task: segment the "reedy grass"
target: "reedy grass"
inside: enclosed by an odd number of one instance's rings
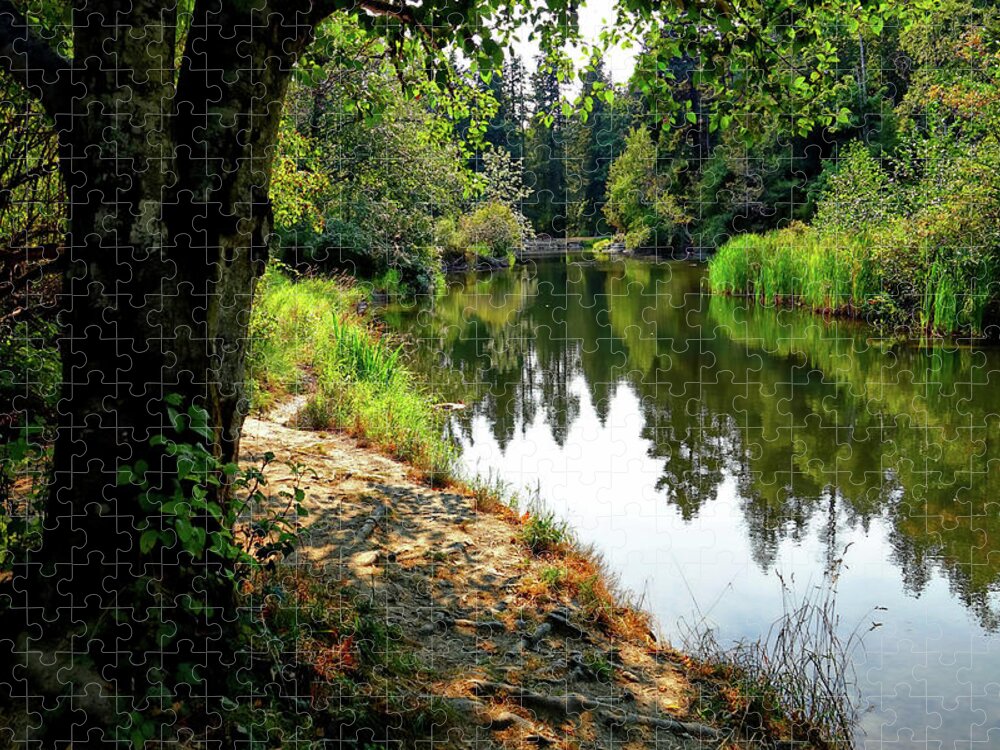
[[[933,251],[906,235],[905,223],[898,223],[850,236],[796,226],[762,235],[748,234],[737,237],[721,247],[709,263],[709,286],[717,293],[748,296],[763,304],[801,305],[818,311],[922,328],[929,333],[983,333],[988,308],[997,298],[997,269],[988,252],[979,255],[960,249],[939,248]]]
[[[727,647],[720,644],[714,631],[704,626],[704,618],[683,633],[684,648],[727,684],[728,712],[742,714],[743,728],[751,739],[770,741],[784,739],[820,747],[847,749],[855,747],[854,739],[861,702],[853,656],[862,649],[865,634],[878,627],[879,623],[862,618],[849,630],[844,629],[837,607],[837,584],[843,564],[842,557],[827,570],[822,581],[799,594],[794,581],[778,575],[782,591],[783,613],[759,639],[741,641]]]
[[[293,278],[277,268],[269,268],[260,288],[251,328],[250,374],[252,401],[256,408],[265,408],[278,397],[301,390],[310,379],[315,383],[299,419],[303,426],[315,429],[339,428],[365,440],[383,452],[407,462],[436,482],[451,478],[455,450],[443,431],[443,417],[434,410],[430,397],[420,390],[401,360],[400,350],[355,311],[363,293],[343,279],[321,278]]]

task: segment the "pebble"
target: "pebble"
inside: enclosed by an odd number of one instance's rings
[[[355,555],[354,560],[355,564],[362,566],[372,566],[376,564],[380,557],[380,553],[377,549],[372,551],[362,552]]]

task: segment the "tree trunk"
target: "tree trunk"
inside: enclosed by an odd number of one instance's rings
[[[271,218],[268,187],[282,104],[295,60],[311,39],[312,27],[303,14],[310,3],[284,2],[280,14],[263,3],[198,2],[179,67],[175,65],[175,11],[154,0],[132,0],[131,4],[81,3],[73,18],[75,67],[66,73],[76,94],[55,119],[60,141],[60,165],[67,188],[69,219],[59,341],[63,378],[53,480],[47,500],[42,542],[15,571],[11,599],[15,625],[22,634],[5,658],[24,667],[11,689],[35,712],[72,711],[80,732],[58,740],[80,739],[87,726],[117,724],[133,710],[148,710],[147,690],[170,664],[187,663],[218,671],[232,665],[234,656],[224,641],[235,616],[232,584],[218,570],[226,561],[208,551],[209,534],[201,557],[175,542],[143,551],[139,541],[144,528],[165,528],[136,485],[118,481],[123,470],[145,464],[149,489],[169,491],[176,479],[176,465],[151,438],[199,440],[221,463],[235,461],[247,406],[244,373],[251,300],[266,261]],[[166,410],[170,393],[208,411],[212,438],[178,437]],[[71,702],[92,681],[117,699]],[[209,533],[219,524],[206,512],[196,519]],[[225,484],[208,499],[226,503]],[[71,726],[65,716],[46,728]],[[165,628],[183,635],[161,640]],[[59,703],[44,702],[59,693]]]

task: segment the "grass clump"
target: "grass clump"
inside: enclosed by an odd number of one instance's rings
[[[478,512],[493,513],[503,515],[515,513],[521,501],[520,494],[516,492],[510,482],[505,480],[491,469],[485,475],[477,474],[469,478],[462,480],[462,485],[472,498]]]
[[[826,574],[822,583],[812,587],[804,594],[797,593],[793,581],[780,577],[783,596],[783,613],[762,637],[723,647],[711,629],[691,628],[685,638],[685,647],[696,659],[684,658],[691,672],[699,672],[718,685],[717,697],[723,704],[715,709],[740,718],[742,727],[749,739],[768,742],[790,742],[826,748],[852,748],[860,703],[853,657],[862,647],[864,634],[877,627],[877,622],[866,628],[864,618],[845,634],[837,608],[838,564]]]
[[[801,305],[817,311],[863,318],[875,324],[915,327],[930,333],[952,334],[962,332],[980,335],[984,332],[989,308],[996,304],[996,264],[990,254],[981,255],[915,244],[904,236],[906,229],[898,222],[862,235],[847,236],[798,227],[760,235],[749,234],[735,238],[719,249],[709,264],[709,283],[713,292],[751,297],[763,304]]]
[[[569,541],[570,535],[567,524],[556,517],[552,512],[537,508],[534,512],[528,511],[522,517],[522,523],[520,533],[520,539],[533,553],[537,554],[556,549],[564,543]]]
[[[618,580],[593,548],[581,546],[566,522],[561,520],[551,511],[544,508],[537,488],[522,494],[497,475],[491,472],[464,480],[462,484],[475,501],[477,509],[504,517],[517,527],[517,538],[527,549],[534,561],[528,563],[528,574],[521,579],[519,590],[540,606],[545,603],[578,606],[590,622],[615,635],[645,641],[653,638],[651,617],[643,608],[641,599],[619,585]],[[516,513],[522,504],[528,508],[524,513]]]
[[[408,462],[433,480],[449,479],[453,468],[454,450],[444,433],[441,416],[434,410],[430,398],[420,390],[401,360],[400,347],[390,342],[356,311],[364,294],[342,278],[294,278],[272,266],[261,283],[252,321],[249,372],[253,405],[264,409],[278,398],[308,388],[312,391],[300,416],[302,426],[315,429],[342,428],[395,458]]]
[[[539,577],[542,583],[549,588],[554,589],[558,588],[563,581],[567,578],[568,572],[565,567],[557,565],[543,567],[540,572]]]
[[[735,238],[721,247],[709,264],[709,283],[714,292],[750,296],[765,304],[802,304],[813,309],[837,313],[852,313],[864,309],[878,292],[877,279],[872,272],[874,260],[871,249],[863,237],[836,238],[799,226],[763,235],[748,234]]]
[[[607,684],[611,683],[614,677],[615,669],[614,664],[606,656],[595,650],[589,650],[584,655],[583,662],[599,681]]]

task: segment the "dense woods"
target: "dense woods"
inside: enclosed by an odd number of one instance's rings
[[[37,730],[41,742],[82,742],[91,728],[137,747],[181,721],[207,741],[226,735],[209,717],[227,711],[227,690],[244,690],[287,725],[297,709],[275,648],[260,647],[249,598],[267,588],[273,561],[293,548],[284,517],[269,518],[249,541],[235,530],[260,496],[258,471],[237,465],[245,416],[309,386],[305,412],[315,429],[343,428],[417,467],[431,483],[450,480],[452,451],[431,398],[400,366],[399,353],[362,315],[371,298],[437,295],[449,271],[509,267],[525,243],[538,236],[600,238],[637,255],[709,258],[711,291],[859,317],[900,335],[995,336],[1000,288],[1000,14],[991,3],[968,0],[868,3],[843,0],[625,3],[600,40],[580,40],[573,2],[421,3],[193,0],[171,4],[37,1],[0,3],[0,565],[4,571],[1,683],[33,713],[55,709],[66,722]],[[639,49],[634,72],[617,83],[601,60],[601,48],[627,39]],[[519,27],[531,27],[539,55],[527,61],[504,52]],[[570,42],[587,48],[581,60],[567,51]]]
[[[676,55],[675,40],[659,27],[645,35],[632,78],[615,85],[600,61],[571,81],[541,56],[530,73],[516,57],[483,80],[469,82],[477,113],[453,124],[450,138],[428,140],[428,132],[449,132],[448,116],[397,100],[375,117],[397,129],[397,142],[366,149],[310,135],[313,151],[331,148],[352,164],[353,189],[327,187],[349,197],[350,205],[322,198],[333,223],[299,242],[304,224],[323,212],[296,209],[296,242],[312,257],[423,292],[440,283],[436,271],[466,253],[502,258],[532,235],[612,238],[638,254],[705,256],[734,240],[713,264],[713,285],[719,291],[802,302],[818,310],[843,311],[888,326],[921,327],[941,333],[984,332],[993,310],[997,217],[995,103],[996,12],[988,6],[956,1],[938,4],[922,17],[862,28],[830,21],[822,42],[838,67],[819,94],[828,117],[807,125],[776,107],[733,112],[733,103],[702,82],[704,62],[692,54]],[[498,238],[481,236],[472,228],[480,222],[510,228]],[[307,176],[323,172],[312,167],[294,184],[310,186]],[[436,175],[434,180],[408,182],[407,175]],[[364,228],[373,219],[383,236],[374,236]],[[365,132],[382,137],[384,125]]]

